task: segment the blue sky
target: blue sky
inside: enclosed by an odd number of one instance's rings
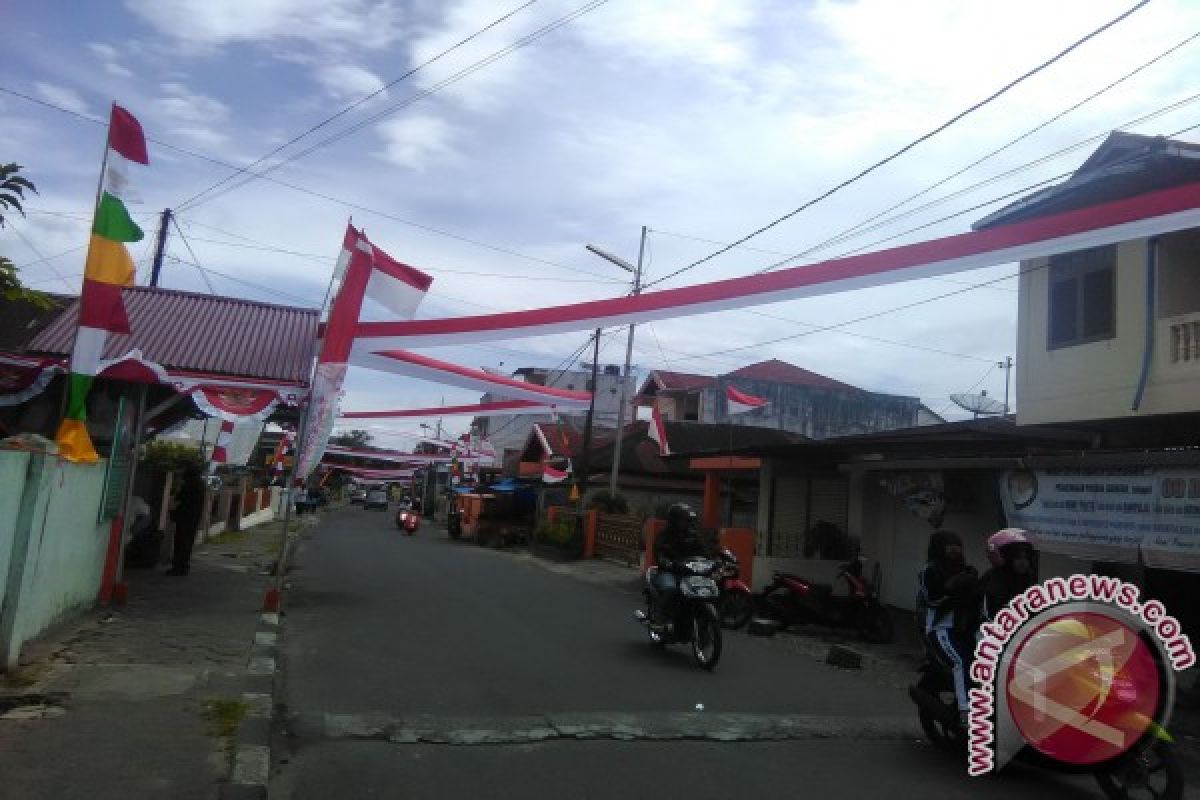
[[[284,156],[378,113],[381,119],[272,173],[272,177],[346,201],[334,202],[262,179],[182,209],[178,218],[192,248],[172,238],[163,285],[208,291],[192,261],[256,286],[209,274],[216,292],[286,303],[320,304],[348,215],[390,254],[436,276],[422,317],[525,308],[619,294],[625,274],[583,250],[589,241],[633,259],[640,225],[651,226],[648,273],[651,280],[716,248],[694,238],[729,242],[798,205],[963,109],[1132,4],[1097,0],[1054,3],[851,0],[844,2],[607,2],[561,29],[425,98],[407,99],[583,4],[583,0],[541,0],[288,151]],[[99,119],[115,99],[139,117],[151,137],[220,161],[244,165],[521,4],[494,0],[110,0],[104,3],[23,3],[7,10],[3,86]],[[941,410],[949,393],[979,386],[1001,395],[1004,375],[988,365],[1014,351],[1015,281],[829,332],[716,358],[704,353],[773,339],[962,287],[931,280],[767,307],[653,324],[638,329],[636,365],[714,374],[774,356],[868,389],[916,395]],[[1200,29],[1200,5],[1159,0],[990,106],[810,211],[666,285],[747,274],[780,258],[768,251],[799,253],[961,168]],[[31,285],[53,291],[77,290],[104,131],[95,125],[0,92],[0,161],[18,161],[40,188],[27,218],[0,232],[0,251],[19,264]],[[1191,44],[922,199],[934,199],[1114,128],[1193,93],[1200,44]],[[829,257],[900,233],[895,243],[962,231],[988,208],[907,235],[904,231],[1075,167],[1095,145],[1088,146],[814,254]],[[229,173],[217,165],[152,144],[138,210],[150,231],[157,210],[174,207]],[[584,342],[581,334],[431,351],[432,355],[472,366],[554,366]],[[470,402],[472,393],[352,370],[346,408]],[[1200,108],[1189,104],[1130,130],[1165,134],[1200,121]],[[606,337],[602,361],[621,361],[623,335]],[[978,283],[1012,272],[1010,266],[955,277]]]

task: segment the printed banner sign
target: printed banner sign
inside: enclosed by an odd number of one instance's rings
[[[1009,525],[1029,529],[1042,550],[1102,560],[1137,562],[1139,547],[1143,561],[1149,566],[1200,571],[1200,468],[1107,467],[1007,471],[1001,478],[1000,491]]]

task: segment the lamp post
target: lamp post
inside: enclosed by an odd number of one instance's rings
[[[635,326],[632,322],[629,326],[623,376],[622,376],[615,443],[610,480],[610,494],[616,495],[620,462],[628,384],[630,376],[631,360]],[[637,264],[635,266],[620,258],[590,244],[585,246],[589,251],[633,274],[632,295],[640,295],[643,262],[647,232],[647,227],[642,225]]]

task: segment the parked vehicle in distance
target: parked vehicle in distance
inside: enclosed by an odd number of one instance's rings
[[[720,597],[717,606],[722,626],[733,629],[741,628],[750,620],[754,610],[754,600],[749,586],[741,579],[738,560],[731,550],[724,548],[717,555],[718,566],[712,576],[717,582],[720,589]]]
[[[395,520],[398,528],[406,534],[410,536],[414,535],[418,529],[420,524],[420,519],[419,515],[411,510],[407,504],[402,504],[396,515]]]
[[[387,492],[381,488],[376,488],[366,492],[363,502],[366,510],[376,509],[387,511],[389,502]]]
[[[831,584],[817,583],[790,573],[776,572],[772,581],[755,598],[758,613],[775,620],[785,627],[798,624],[816,624],[857,629],[863,640],[879,643],[891,642],[894,635],[892,620],[886,608],[880,603],[878,595],[878,578],[870,580],[863,577],[863,559],[857,556],[839,568],[835,580],[844,581],[847,589],[845,594],[835,592]]]

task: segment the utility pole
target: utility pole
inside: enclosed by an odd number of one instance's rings
[[[590,474],[591,445],[595,405],[595,396],[597,389],[599,345],[602,329],[597,327],[594,334],[594,349],[591,376],[591,396],[585,424],[582,449],[582,455],[578,478],[581,508],[587,490],[588,478]]]
[[[617,489],[626,407],[630,375],[632,351],[634,340],[635,326],[632,322],[629,326],[623,376],[621,385],[614,453],[610,481],[610,493],[616,495]],[[643,263],[647,231],[647,226],[642,226],[637,264],[634,274],[632,295],[640,295]]]
[[[156,288],[159,284],[160,274],[165,251],[168,228],[171,220],[172,212],[168,207],[162,211],[160,217],[160,226],[158,232],[156,246],[149,285]]]
[[[1005,371],[1005,387],[1004,410],[1006,416],[1010,410],[1010,381],[1011,371],[1013,367],[1013,359],[1011,355],[1006,357],[1005,361],[997,362],[997,366]]]

